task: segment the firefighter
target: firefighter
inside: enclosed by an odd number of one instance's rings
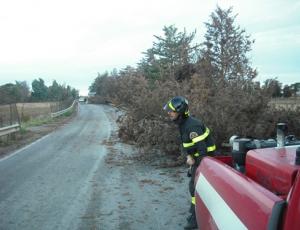
[[[181,96],[176,96],[169,101],[164,107],[164,110],[168,112],[168,115],[171,120],[179,126],[179,129],[182,143],[183,151],[186,155],[186,162],[189,166],[188,175],[190,178],[189,186],[189,190],[191,195],[191,202],[190,211],[191,215],[187,219],[187,224],[183,229],[193,229],[197,228],[197,224],[195,210],[195,187],[194,183],[196,170],[200,163],[202,158],[209,155],[213,157],[216,147],[212,138],[210,130],[203,124],[203,122],[189,115],[188,103],[187,99]]]

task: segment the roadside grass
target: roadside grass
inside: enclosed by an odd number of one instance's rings
[[[68,117],[72,116],[76,111],[69,111],[57,117],[51,118],[53,117],[47,116],[42,116],[38,118],[28,119],[26,119],[26,121],[21,122],[21,124],[19,132],[17,132],[4,136],[0,137],[0,147],[3,147],[12,145],[16,143],[20,140],[21,140],[30,134],[29,128],[32,127],[36,127],[44,125],[50,125],[54,123],[59,122]]]
[[[26,132],[26,128],[36,126],[40,126],[46,124],[52,124],[50,123],[58,121],[63,118],[72,116],[73,115],[73,111],[67,111],[67,112],[57,117],[51,118],[53,117],[48,116],[46,117],[42,117],[29,120],[25,122],[22,122],[21,127],[21,132]]]
[[[37,118],[29,120],[25,122],[22,122],[21,125],[21,130],[19,131],[23,132],[26,132],[26,130],[28,127],[44,125],[44,124],[48,124],[54,121],[54,118],[48,117],[39,117],[41,118]]]
[[[0,157],[19,148],[28,144],[48,133],[60,125],[66,122],[73,116],[77,115],[77,108],[75,107],[74,109],[63,114],[57,117],[53,118],[49,115],[49,111],[46,115],[42,108],[37,108],[29,113],[23,113],[20,117],[21,123],[19,131],[6,135],[0,136]],[[0,107],[0,113],[1,111],[1,105]]]
[[[72,110],[68,111],[65,113],[60,116],[67,117],[68,117],[72,115],[74,111],[75,110]]]
[[[25,122],[21,122],[21,124],[19,132],[17,132],[7,135],[0,137],[0,147],[3,147],[12,145],[16,144],[21,140],[25,138],[29,135],[29,127],[39,126],[54,123],[52,122],[57,121],[61,118],[42,117],[38,118],[36,118],[29,120]]]

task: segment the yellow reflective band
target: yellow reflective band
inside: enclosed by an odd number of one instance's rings
[[[176,110],[173,106],[171,102],[170,101],[168,105],[173,111],[177,111]]]
[[[191,202],[194,206],[196,204],[196,200],[195,197],[191,197]]]
[[[195,157],[199,157],[200,155],[197,151],[194,155]]]
[[[211,152],[216,150],[216,145],[212,145],[214,146],[207,147],[207,152]]]
[[[193,146],[195,144],[192,142],[188,143],[183,143],[183,147],[186,148]]]
[[[210,132],[208,128],[207,127],[205,133],[192,139],[192,142],[195,143],[201,141],[203,141],[207,136],[208,138],[208,136]]]

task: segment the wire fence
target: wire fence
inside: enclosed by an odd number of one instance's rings
[[[0,127],[11,126],[9,125],[18,124],[20,123],[20,120],[16,104],[10,104],[8,105],[1,105],[0,108]]]
[[[71,106],[73,102],[73,100],[64,100],[66,101],[56,102],[31,103],[21,103],[5,105],[0,105],[0,128],[2,127],[9,126],[15,124],[19,124],[22,122],[26,122],[32,119],[40,118],[51,117],[51,113],[55,113],[55,112],[63,110]]]
[[[51,113],[54,113],[65,109],[71,106],[74,100],[73,99],[69,99],[67,100],[56,102],[51,104],[50,107]]]

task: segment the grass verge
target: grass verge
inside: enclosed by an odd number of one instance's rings
[[[65,113],[60,116],[55,118],[47,117],[42,117],[34,119],[21,123],[20,131],[7,135],[0,137],[0,156],[4,154],[12,151],[20,147],[30,143],[35,140],[52,131],[72,118],[72,116],[77,113],[70,111]]]

